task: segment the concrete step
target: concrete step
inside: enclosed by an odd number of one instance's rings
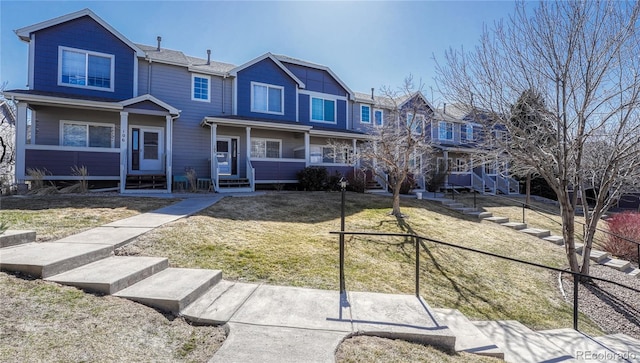
[[[33,242],[35,242],[36,238],[36,232],[29,230],[7,230],[2,234],[0,234],[0,248],[3,248]]]
[[[127,227],[113,227],[101,226],[58,240],[57,242],[70,243],[84,243],[110,245],[116,248],[118,248],[128,243],[137,237],[151,230],[153,228]]]
[[[563,237],[554,235],[550,235],[550,236],[542,238],[544,240],[555,244],[560,246],[564,245],[564,241]]]
[[[484,218],[485,221],[488,221],[500,224],[508,223],[509,222],[509,218],[496,216],[492,216],[494,217]]]
[[[519,231],[539,238],[542,238],[547,237],[551,234],[549,230],[540,229],[536,228],[526,228]]]
[[[191,322],[198,324],[206,324],[219,325],[228,322],[235,313],[253,293],[259,285],[255,284],[239,283],[222,280],[201,296],[181,312],[181,315]]]
[[[604,345],[609,349],[619,354],[618,356],[612,357],[612,361],[619,362],[629,362],[640,363],[640,340],[635,339],[625,334],[620,333],[593,338],[598,342]]]
[[[522,363],[537,362],[572,362],[576,360],[573,357],[565,352],[542,335],[533,331],[517,321],[482,321],[473,323],[483,334],[491,338],[496,345],[504,351],[504,360],[507,362]]]
[[[460,203],[451,203],[447,204],[443,203],[445,205],[449,208],[451,209],[466,208],[466,206],[464,204]]]
[[[455,349],[456,352],[466,352],[484,356],[494,357],[504,359],[504,352],[499,348],[486,336],[463,314],[459,311],[454,309],[433,309],[437,320],[448,327],[456,336]]]
[[[640,278],[640,269],[632,267],[628,267],[624,272],[628,275],[633,277]]]
[[[45,243],[37,243],[33,242],[16,246],[0,249],[0,269],[8,271],[25,273],[37,278],[45,278],[62,273],[87,264],[110,256],[113,252],[113,247],[108,245],[90,244],[49,242]]]
[[[452,209],[457,211],[463,213],[473,212],[476,211],[476,208],[468,207],[459,207],[457,208],[452,208]]]
[[[528,224],[516,222],[509,222],[507,223],[503,223],[502,225],[506,227],[511,228],[515,230],[519,230],[526,229]]]
[[[472,211],[464,213],[464,214],[477,217],[477,218],[481,219],[485,219],[493,216],[494,215],[490,212],[478,211]]]
[[[113,294],[167,268],[168,266],[168,259],[155,257],[137,257],[114,256],[91,263],[63,273],[45,279],[51,281],[66,285],[74,286],[88,291],[106,294]]]
[[[599,264],[609,267],[613,268],[619,271],[624,271],[631,266],[631,263],[628,261],[612,258],[607,258],[599,262]]]
[[[126,298],[158,309],[176,314],[198,298],[211,287],[221,280],[222,272],[217,270],[176,268],[168,268],[156,274],[114,294],[114,296]]]
[[[539,331],[538,333],[545,337],[563,350],[566,354],[571,355],[580,361],[609,362],[613,362],[617,352],[605,344],[599,342],[594,338],[573,329],[556,329],[554,330]]]
[[[610,259],[612,255],[608,252],[596,250],[591,250],[590,257],[591,260],[599,263],[605,260],[606,259]]]
[[[576,241],[575,246],[576,253],[581,254],[582,252],[582,250],[584,246],[583,244],[579,243],[578,244]]]

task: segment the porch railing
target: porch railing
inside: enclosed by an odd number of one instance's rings
[[[483,179],[485,187],[490,189],[494,195],[496,192],[496,183],[491,177],[487,175],[483,175]]]
[[[472,188],[477,191],[481,193],[485,193],[485,183],[482,177],[478,175],[474,172],[472,172],[471,175]]]
[[[247,178],[249,181],[250,187],[253,192],[255,189],[255,169],[252,165],[251,160],[247,157],[246,164],[246,168]]]

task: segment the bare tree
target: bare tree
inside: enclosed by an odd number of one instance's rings
[[[378,102],[386,109],[385,119],[383,125],[373,126],[369,129],[370,139],[365,142],[360,151],[359,156],[366,166],[370,170],[381,180],[385,181],[386,185],[393,192],[393,205],[391,214],[398,217],[402,217],[400,206],[400,194],[403,183],[407,182],[413,177],[420,177],[424,171],[421,160],[428,160],[431,149],[427,136],[428,129],[427,124],[433,112],[422,94],[423,84],[415,85],[411,76],[408,76],[400,88],[383,87]]]
[[[601,217],[620,195],[640,177],[640,162],[638,146],[640,131],[640,41],[637,31],[640,8],[639,2],[543,1],[536,6],[522,2],[516,3],[514,14],[507,20],[485,28],[478,46],[472,52],[450,49],[446,54],[444,63],[437,65],[438,81],[446,98],[489,111],[495,123],[506,125],[510,136],[501,149],[511,158],[512,168],[533,168],[553,189],[559,202],[567,258],[572,271],[589,274],[589,258],[596,226]],[[575,239],[575,216],[580,193],[587,227],[582,231],[584,243],[582,266],[577,261]],[[538,123],[532,126],[512,115],[518,98],[531,111],[536,111]],[[593,189],[595,196],[592,206],[587,205],[586,189]]]
[[[0,184],[3,184],[9,180],[13,180],[13,176],[15,161],[15,105],[11,101],[4,98],[0,92],[0,179],[1,177]],[[0,85],[0,91],[2,91],[6,88],[6,82]]]

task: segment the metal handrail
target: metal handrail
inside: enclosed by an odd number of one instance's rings
[[[583,274],[581,273],[522,260],[511,257],[505,256],[468,247],[461,246],[451,243],[437,240],[415,234],[405,233],[365,232],[339,231],[333,231],[329,234],[339,234],[341,246],[344,244],[344,236],[349,235],[372,236],[382,236],[411,238],[415,240],[416,256],[415,279],[415,295],[419,296],[420,289],[419,285],[420,277],[420,241],[426,241],[488,256],[544,269],[561,273],[568,273],[572,275],[574,284],[573,299],[573,329],[578,331],[578,311],[579,313],[578,284],[580,279],[588,279],[610,283],[615,285],[636,292],[640,294],[640,290],[620,283],[615,281]],[[341,267],[340,276],[340,280],[341,292],[346,287],[343,269]],[[344,266],[344,253],[341,247],[340,261],[340,267]]]

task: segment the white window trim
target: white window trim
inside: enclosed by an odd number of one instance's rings
[[[266,147],[266,142],[278,142],[279,146],[279,153],[280,157],[278,158],[271,158],[267,157],[261,158],[257,157],[253,157],[249,155],[251,160],[262,161],[274,160],[278,160],[282,159],[282,139],[278,139],[265,138],[255,137],[257,138],[251,137],[250,144],[251,149],[252,149],[252,145],[251,144],[255,141],[265,141],[265,149]],[[266,154],[266,148],[265,150],[265,156]]]
[[[250,103],[251,101],[250,108],[251,112],[258,113],[262,113],[280,115],[284,115],[285,106],[284,102],[285,96],[284,87],[276,85],[258,82],[253,82],[253,80],[250,84]],[[254,109],[254,85],[267,87],[267,110],[258,110]],[[268,99],[269,95],[268,88],[273,88],[281,90],[281,112],[269,111],[268,108],[269,101]]]
[[[322,161],[318,163],[314,163],[309,160],[310,164],[316,166],[348,166],[353,165],[352,161],[354,156],[352,148],[348,146],[345,146],[346,150],[349,154],[344,162],[337,162],[337,155],[335,151],[333,157],[333,162],[324,162],[324,148],[334,148],[334,146],[325,144],[310,144],[309,149],[316,147],[320,148]]]
[[[57,85],[59,86],[104,91],[114,92],[115,80],[115,55],[85,50],[62,46],[58,46],[58,68]],[[63,83],[62,80],[62,59],[63,51],[68,51],[81,53],[85,53],[85,74],[88,78],[88,55],[93,55],[110,59],[110,88],[98,87],[86,85],[82,85]]]
[[[81,121],[67,120],[60,120],[59,127],[59,147],[71,147],[62,145],[64,138],[64,125],[67,124],[87,126],[87,145],[89,141],[89,136],[88,134],[89,130],[89,126],[111,127],[111,144],[110,148],[96,147],[84,146],[86,147],[73,147],[79,149],[89,149],[93,150],[97,149],[102,150],[115,148],[115,124],[94,122]]]
[[[195,101],[204,102],[210,102],[211,96],[211,77],[207,75],[197,74],[192,74],[191,81],[192,79],[191,86],[191,100]],[[200,78],[207,79],[207,99],[197,98],[195,96],[195,78]]]
[[[384,126],[384,110],[380,109],[374,109],[373,112],[373,118],[372,123],[373,121],[374,126],[380,127]],[[378,126],[378,124],[376,124],[375,115],[376,112],[380,112],[381,114],[381,122]]]
[[[439,121],[438,124],[438,139],[442,141],[452,141],[455,139],[455,135],[454,124],[451,122],[443,121]],[[443,139],[441,136],[441,132],[440,134],[441,126],[441,125],[446,124],[450,124],[451,126],[451,138],[446,138],[447,131],[445,125],[445,133],[444,131],[445,136]]]
[[[371,106],[367,105],[361,105],[360,110],[360,122],[366,124],[371,124],[372,122],[372,110]],[[368,121],[364,121],[362,117],[363,113],[363,111],[366,107],[369,111],[369,119]]]
[[[311,95],[309,98],[309,102],[310,108],[309,107],[310,121],[313,122],[327,124],[337,124],[337,111],[338,113],[337,106],[337,98],[328,97]],[[313,100],[314,98],[323,100],[323,108],[324,106],[324,101],[333,101],[334,103],[334,121],[329,121],[313,119]],[[324,116],[324,108],[323,110],[323,118]]]
[[[414,116],[414,113],[410,112],[409,111],[406,115],[406,120],[407,126],[409,126],[409,120],[413,121],[413,125],[411,125],[411,133],[414,135],[419,135],[423,133],[425,129],[426,125],[426,120],[423,114],[418,114]],[[420,132],[417,132],[416,127],[416,121],[421,123]]]
[[[469,174],[471,171],[471,160],[467,157],[459,157],[454,159],[454,165],[452,169],[452,174]],[[463,165],[464,165],[466,170],[460,170],[460,161],[463,161]]]

